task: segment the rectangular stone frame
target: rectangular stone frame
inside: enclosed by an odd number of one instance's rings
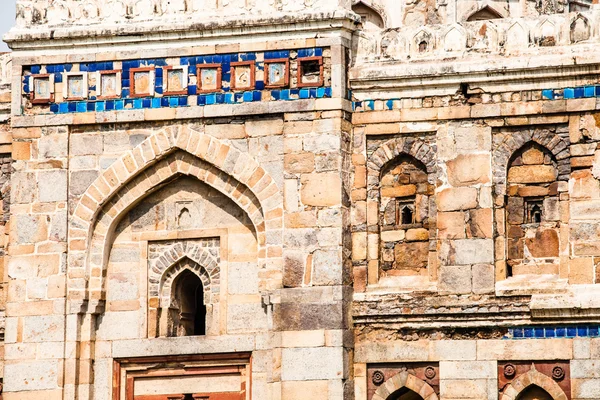
[[[163,67],[163,88],[168,88],[168,72],[175,70],[181,70],[185,81],[181,83],[186,89],[179,91],[168,91],[163,89],[163,95],[169,96],[174,95],[188,95],[188,90],[187,88],[189,84],[188,67],[187,65],[183,66],[167,66]]]
[[[153,378],[187,376],[212,375],[226,375],[239,373],[247,379],[241,386],[240,391],[245,393],[244,397],[234,395],[225,400],[251,400],[252,386],[252,353],[246,352],[242,353],[233,353],[198,355],[181,355],[126,358],[113,360],[112,396],[112,400],[164,400],[180,394],[166,395],[156,395],[134,396],[135,379],[154,377]],[[186,363],[201,362],[203,365],[174,370],[168,366],[149,371],[139,367],[146,365],[150,367],[159,363]],[[194,398],[202,399],[211,393],[194,393]]]
[[[155,67],[141,67],[139,68],[132,68],[130,71],[129,81],[130,93],[130,97],[149,97],[154,96],[155,90],[154,85],[155,87]],[[149,92],[145,93],[135,93],[135,89],[134,78],[136,72],[149,72]]]
[[[55,78],[54,74],[33,74],[29,75],[30,89],[29,96],[32,104],[48,104],[54,101],[54,78]],[[49,80],[50,94],[49,98],[45,98],[37,99],[35,97],[35,86],[34,88],[36,78],[48,78]]]
[[[122,86],[122,70],[105,70],[101,71],[97,71],[96,86],[97,99],[102,100],[108,100],[121,98]],[[116,91],[118,94],[114,96],[107,96],[103,95],[102,91],[102,87],[101,80],[103,75],[107,75],[109,74],[116,74],[116,78],[117,84]]]
[[[231,77],[230,86],[232,90],[254,90],[256,85],[255,75],[256,75],[255,68],[256,70],[255,61],[245,61],[241,62],[234,62],[230,63],[231,69]],[[250,66],[250,87],[243,87],[239,88],[235,86],[236,76],[236,68],[241,66]]]
[[[301,88],[306,87],[319,87],[323,86],[324,82],[324,73],[323,56],[316,56],[314,57],[306,57],[297,59],[297,87]],[[318,82],[316,84],[310,83],[302,83],[303,69],[302,63],[310,61],[317,61],[320,67],[319,74],[320,74]]]
[[[278,88],[284,88],[289,86],[290,70],[290,63],[289,59],[285,58],[279,59],[270,59],[264,61],[265,81],[265,88],[269,89]],[[269,80],[269,73],[268,68],[270,64],[281,64],[281,63],[285,64],[285,70],[286,72],[284,78],[284,84],[272,84]]]
[[[197,64],[197,93],[207,93],[220,92],[222,89],[222,64]],[[217,88],[215,89],[204,90],[202,87],[201,73],[203,69],[217,69]]]
[[[63,99],[67,101],[82,101],[88,99],[89,95],[89,87],[88,72],[64,72],[63,75]],[[84,96],[80,97],[69,97],[69,91],[68,82],[69,78],[76,76],[81,76],[83,81],[83,85],[85,89]]]

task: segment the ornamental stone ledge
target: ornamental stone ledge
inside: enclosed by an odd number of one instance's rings
[[[530,305],[532,316],[537,319],[578,318],[600,318],[600,287],[592,285],[578,285],[575,287],[569,287],[568,293],[558,294],[537,294],[532,296]]]

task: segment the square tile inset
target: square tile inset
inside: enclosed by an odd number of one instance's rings
[[[188,66],[168,66],[163,68],[163,95],[188,95]]]
[[[220,64],[198,64],[197,67],[197,85],[199,93],[207,93],[211,92],[220,91],[222,86],[222,68]]]
[[[30,98],[33,104],[46,104],[54,101],[54,74],[35,74],[29,76]]]
[[[255,61],[247,61],[245,62],[237,62],[231,63],[231,88],[235,90],[249,90],[254,88],[255,84]]]
[[[155,90],[155,69],[152,67],[144,67],[140,68],[134,68],[130,70],[130,97],[139,97],[154,96]]]
[[[324,80],[323,57],[307,57],[298,59],[298,87],[310,87],[323,86]]]
[[[109,99],[120,98],[122,90],[121,83],[121,71],[117,70],[108,70],[106,71],[101,71],[97,73],[96,83],[98,98],[103,99]]]
[[[276,88],[287,87],[289,83],[289,59],[275,59],[271,60],[265,61],[265,79],[266,77],[265,86],[267,88]]]

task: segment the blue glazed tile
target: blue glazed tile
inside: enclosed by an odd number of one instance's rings
[[[332,89],[330,87],[326,87],[328,88],[325,88],[325,96],[331,98],[332,96]]]
[[[556,330],[556,337],[565,337],[566,335],[566,328],[562,327],[557,327]]]
[[[208,56],[204,56],[203,60],[205,61],[203,62],[209,64],[213,63],[213,56],[211,55],[206,55]]]
[[[290,89],[290,96],[299,96],[299,93],[300,89]]]
[[[256,90],[264,90],[265,86],[264,81],[256,81],[255,86]]]
[[[158,86],[156,87],[155,88],[155,93],[158,94],[163,94],[164,92],[162,86]]]
[[[554,338],[556,335],[556,333],[554,328],[545,328],[545,337],[548,338]]]
[[[275,100],[280,100],[280,90],[272,90],[271,93],[272,98]]]
[[[259,91],[253,91],[253,101],[261,101],[262,99],[262,93]]]
[[[248,91],[243,93],[243,101],[246,102],[252,102],[253,100],[253,92]]]
[[[161,77],[156,77],[155,82],[155,86],[160,87],[164,86],[163,85],[163,78]]]
[[[59,106],[59,112],[62,113],[68,113],[69,111],[68,103],[60,103]]]
[[[316,98],[317,96],[317,89],[315,88],[311,88],[310,91],[310,98]]]
[[[308,57],[308,53],[307,49],[301,49],[299,50],[298,51],[298,56],[299,58]]]
[[[47,74],[58,72],[56,66],[54,65],[47,65],[46,68],[46,73],[49,73]]]
[[[595,86],[595,94],[596,96],[600,96],[600,86]]]
[[[32,66],[31,69],[31,73],[34,74],[40,74],[41,68],[41,66]]]
[[[308,99],[310,96],[310,91],[307,89],[301,89],[299,95],[300,99]]]
[[[155,70],[155,74],[156,80],[157,82],[159,77],[161,80],[161,84],[162,86],[163,70],[162,68],[158,68]]]
[[[137,99],[133,99],[133,108],[136,109],[142,109],[143,107],[143,100],[140,98],[135,98]]]
[[[148,98],[144,98],[142,101],[142,107],[145,108],[151,108],[152,103],[152,99]]]
[[[79,66],[79,70],[82,72],[88,72],[89,70],[89,65],[86,63],[81,63]]]
[[[239,92],[234,94],[234,98],[236,103],[241,102],[243,101],[244,97],[244,93]]]
[[[206,96],[204,95],[199,95],[197,99],[197,105],[205,105],[206,103]]]
[[[184,96],[185,97],[180,97],[179,100],[179,104],[177,105],[182,106],[187,106],[188,104],[188,97]]]
[[[588,327],[586,326],[581,326],[577,327],[577,336],[580,337],[587,337],[588,335]]]
[[[600,327],[598,326],[590,326],[588,330],[589,332],[589,336],[592,337],[596,337],[600,336]]]
[[[221,55],[215,55],[213,56],[213,60],[212,62],[217,64],[221,64],[223,61],[223,56]]]
[[[362,107],[362,102],[360,101],[356,102],[353,102],[353,110],[356,110],[356,108],[361,107]]]
[[[386,103],[386,107],[388,110],[392,110],[393,108],[393,100],[387,100]]]
[[[584,96],[584,88],[582,87],[578,87],[574,89],[574,97],[577,98],[583,98]]]
[[[539,338],[544,338],[545,336],[544,328],[534,328],[534,337]]]
[[[59,105],[56,103],[52,103],[50,106],[50,111],[53,113],[58,113],[59,111]]]
[[[179,105],[179,101],[177,97],[170,97],[169,100],[169,106],[172,107],[177,107]]]
[[[564,91],[564,98],[567,99],[571,99],[575,98],[575,90],[572,88],[565,88]]]
[[[125,107],[128,108],[133,108],[133,99],[125,99]]]
[[[77,112],[87,112],[87,102],[78,102],[77,105]]]
[[[123,64],[123,69],[128,69],[136,68],[140,67],[140,61],[138,60],[126,60],[128,61],[123,61],[122,66]]]
[[[54,78],[55,82],[56,83],[62,83],[63,79],[62,80],[63,76],[61,73],[56,73],[55,75],[54,73],[55,79]]]
[[[106,101],[106,105],[105,107],[106,111],[111,111],[115,109],[115,101],[113,100],[108,100]]]
[[[224,95],[224,99],[226,104],[233,104],[234,102],[234,97],[233,93],[225,93]]]
[[[67,103],[68,105],[68,112],[76,112],[77,110],[77,103],[73,102]]]
[[[231,80],[231,73],[229,72],[224,72],[222,76],[222,82],[230,82]]]
[[[152,104],[151,105],[152,108],[160,108],[161,106],[161,99],[159,98],[152,98],[151,101]]]
[[[543,98],[551,100],[555,99],[554,98],[554,91],[552,90],[543,90],[542,93]]]
[[[98,71],[98,64],[96,63],[89,63],[85,65],[87,66],[86,67],[88,72],[94,72]],[[81,66],[80,67],[81,69]]]
[[[216,94],[216,103],[219,104],[223,104],[225,102],[225,98],[224,94],[218,93],[220,94]]]
[[[577,333],[577,329],[574,327],[567,327],[566,330],[566,336],[569,337],[576,337]]]
[[[216,104],[216,94],[210,94],[206,96],[206,105],[212,105]]]
[[[128,79],[122,79],[122,87],[125,88],[129,88],[130,86],[130,80]]]
[[[129,97],[130,93],[130,90],[128,89],[122,89],[122,97],[127,98],[125,97]]]
[[[194,65],[190,65],[188,69],[188,75],[192,75],[192,76],[197,74],[197,67],[194,63]]]
[[[103,101],[98,101],[100,102],[96,102],[96,110],[97,112],[101,112],[105,111],[105,102]]]
[[[534,337],[534,329],[532,328],[524,328],[524,335],[526,338],[530,338]]]
[[[64,64],[64,66],[63,67],[66,72],[71,72],[73,65],[74,64]]]
[[[221,56],[222,58],[222,63],[225,64],[230,64],[231,61],[233,56],[228,54],[226,54]]]
[[[323,49],[321,48],[316,48],[315,51],[315,56],[319,56],[319,57],[323,55]]]
[[[240,55],[241,61],[255,61],[256,59],[256,54],[254,53],[243,53],[241,54]]]
[[[277,51],[268,51],[264,53],[264,59],[268,59],[267,60],[271,59],[275,59],[280,58],[279,56],[279,52]]]
[[[196,95],[197,93],[197,87],[196,85],[192,85],[188,87],[188,94],[191,95]]]
[[[260,62],[258,62],[257,61],[256,66],[259,71],[264,71],[264,63]]]
[[[366,108],[369,110],[374,110],[374,102],[373,100],[369,100],[367,101],[366,102]]]
[[[181,65],[188,65],[193,64],[195,60],[194,57],[181,57],[180,62]]]
[[[89,88],[90,91],[96,91],[97,89],[96,85],[91,85]]]
[[[520,338],[524,337],[523,329],[519,328],[515,328],[513,331],[513,337],[516,338]]]
[[[124,108],[124,100],[115,100],[115,110],[123,110]]]
[[[95,102],[93,102],[89,101],[88,103],[87,101],[87,111],[90,112],[94,112],[95,110]]]
[[[588,86],[584,88],[584,96],[587,97],[594,97],[595,95],[595,87],[593,86]]]
[[[317,97],[319,98],[323,98],[325,95],[325,88],[324,88],[320,87],[322,88],[317,88]]]
[[[280,99],[283,100],[290,100],[290,90],[286,89],[287,90],[281,90],[280,93]]]

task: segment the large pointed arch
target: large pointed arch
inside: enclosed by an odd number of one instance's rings
[[[254,225],[259,246],[259,262],[265,263],[266,247],[280,247],[281,224],[282,204],[280,191],[273,179],[253,158],[209,135],[194,131],[185,126],[167,128],[152,135],[138,146],[125,154],[101,175],[93,183],[82,196],[69,223],[69,246],[70,250],[69,267],[76,277],[69,280],[69,298],[73,301],[95,300],[103,301],[105,293],[105,274],[112,233],[121,217],[144,198],[175,177],[184,175],[196,178],[222,193],[244,210]]]
[[[534,368],[526,373],[521,375],[511,382],[504,391],[500,400],[517,400],[520,394],[532,386],[537,386],[547,392],[555,400],[568,400],[568,398],[564,392],[560,387],[553,379],[546,375],[541,373]]]
[[[425,400],[438,400],[438,397],[432,387],[424,381],[405,371],[395,375],[382,384],[373,395],[372,400],[392,400],[391,396],[396,392],[404,388],[409,389],[421,396]]]

